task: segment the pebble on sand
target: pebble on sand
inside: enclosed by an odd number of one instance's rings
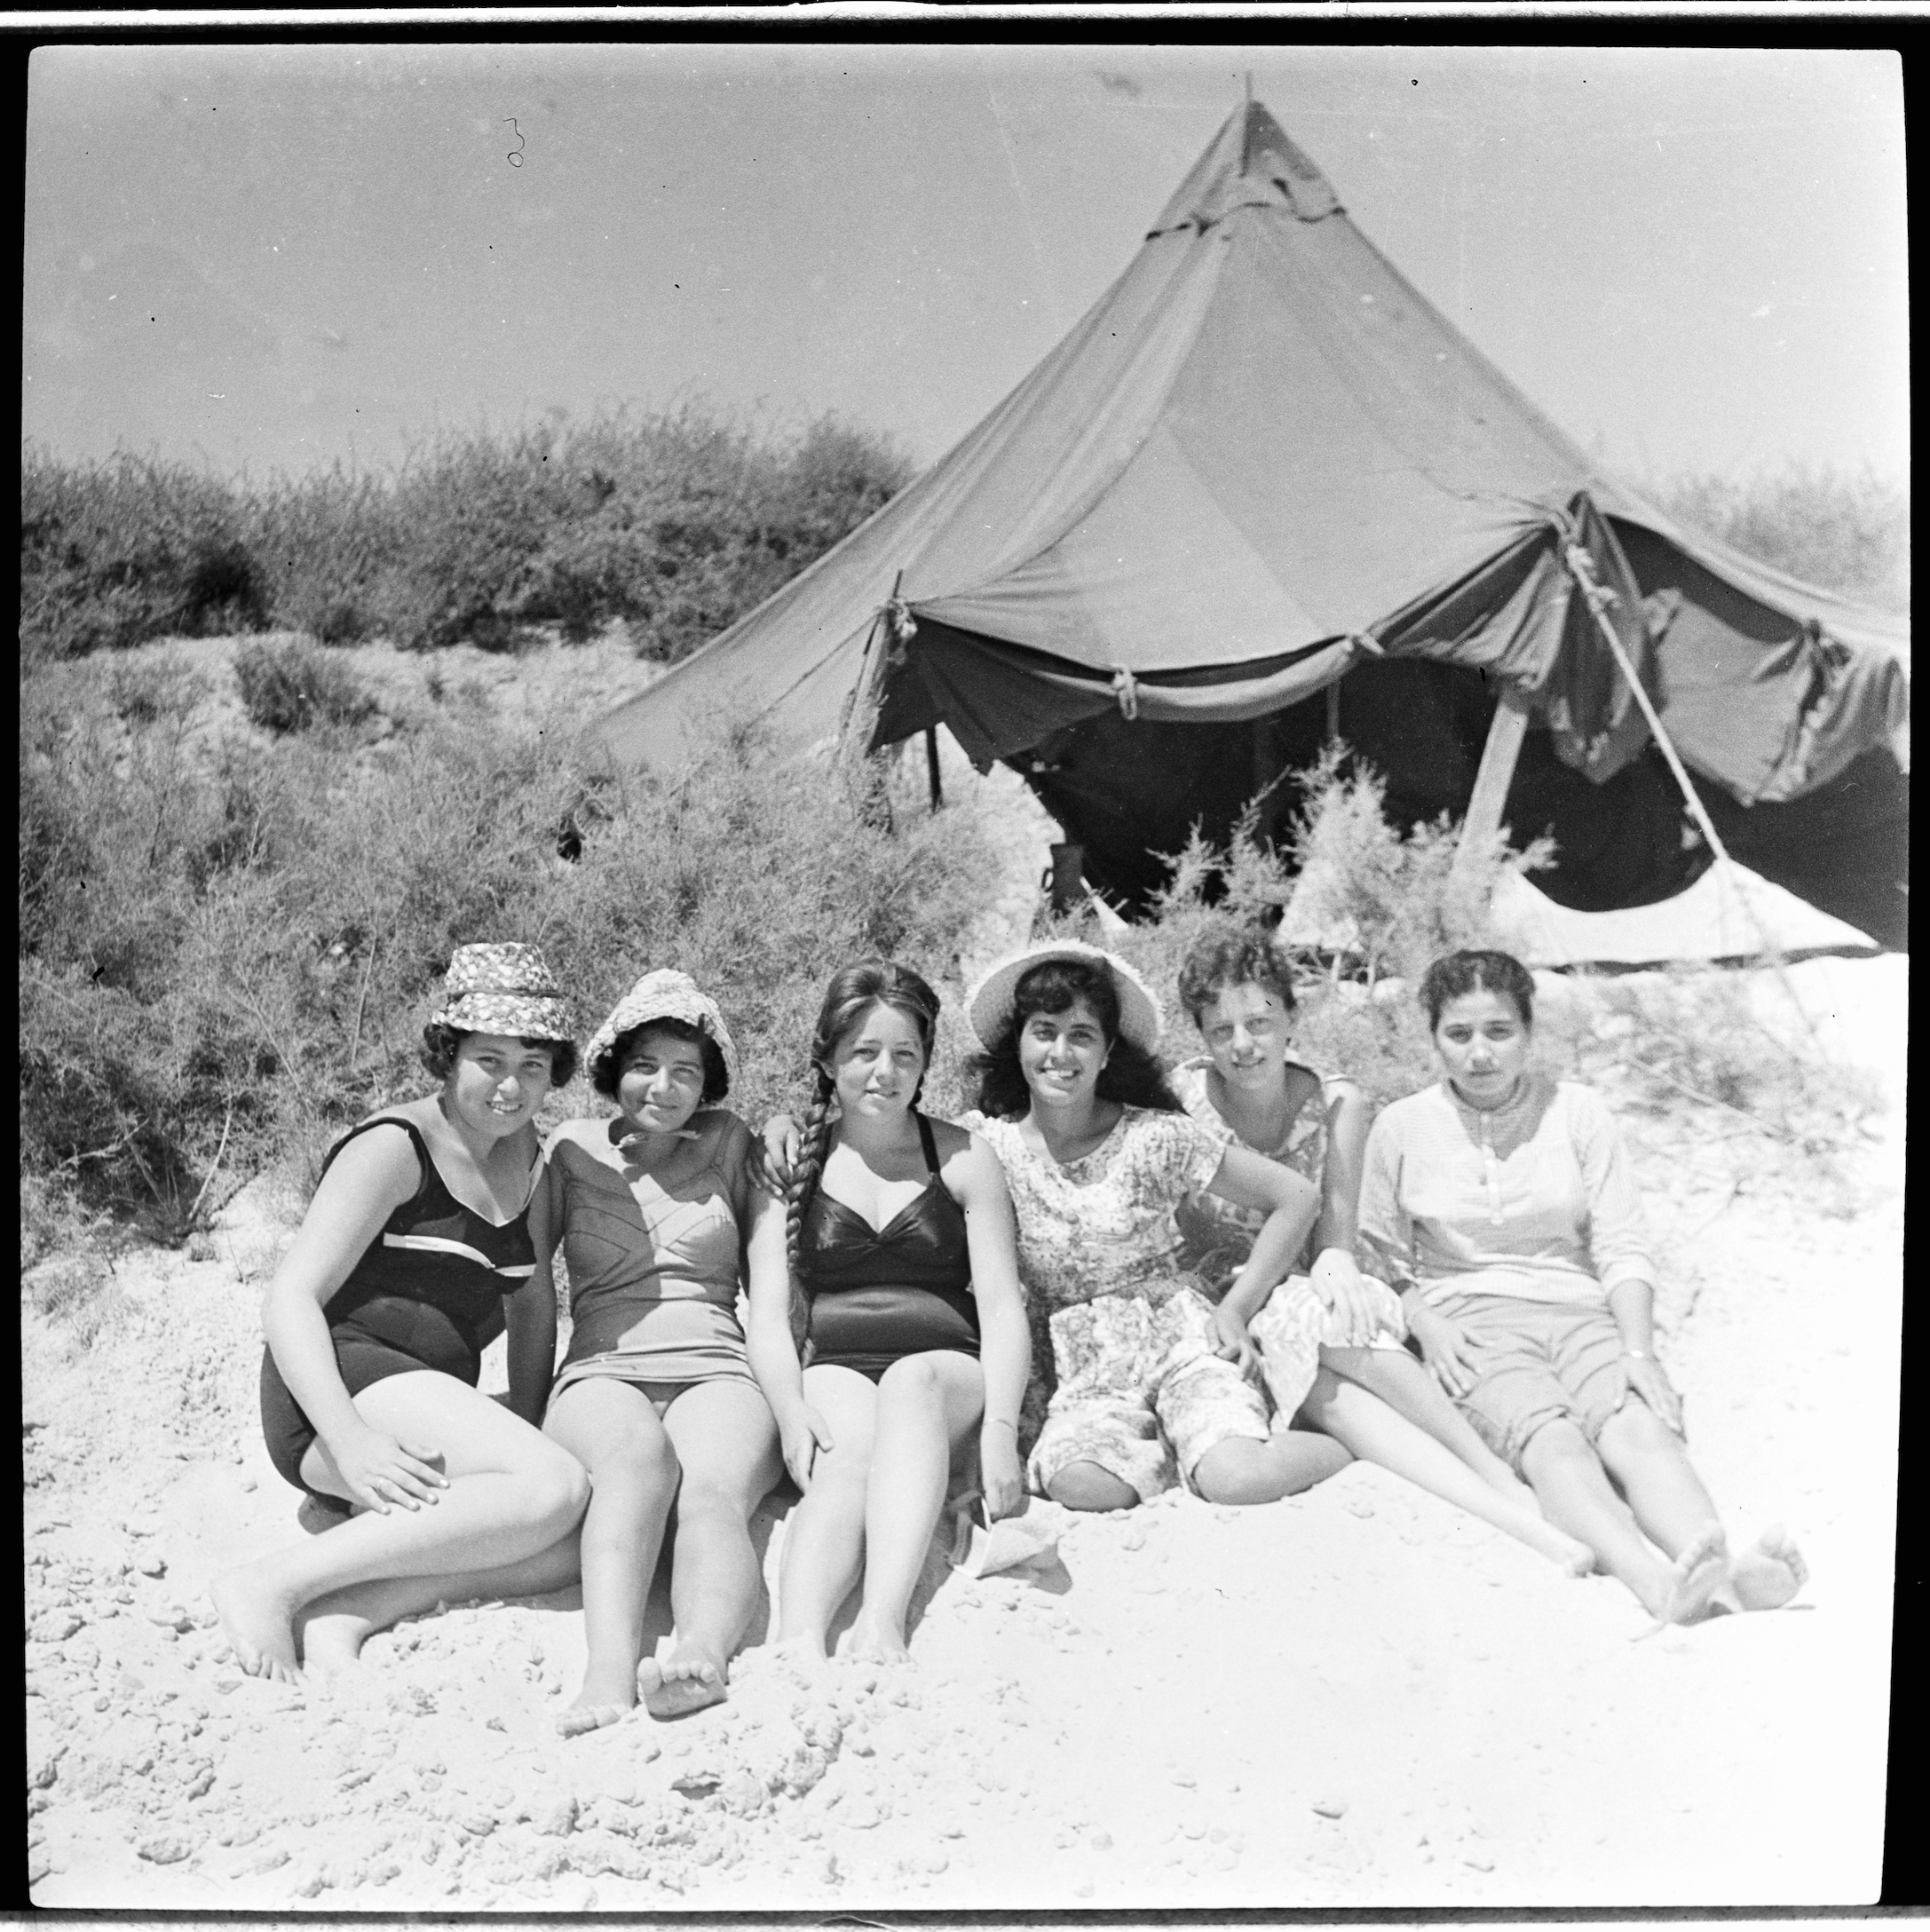
[[[1345,1814],[1349,1806],[1349,1799],[1342,1793],[1328,1793],[1313,1799],[1311,1809],[1317,1814],[1329,1818],[1338,1819]]]

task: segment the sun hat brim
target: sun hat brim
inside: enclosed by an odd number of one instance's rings
[[[688,976],[672,969],[660,969],[640,977],[596,1032],[585,1051],[584,1065],[594,1086],[602,1075],[604,1064],[620,1040],[638,1028],[663,1019],[675,1019],[696,1027],[716,1046],[724,1064],[727,1089],[734,1089],[738,1081],[738,1061],[734,1043],[717,1006]]]
[[[1031,946],[995,964],[974,985],[967,998],[968,1017],[982,1045],[988,1049],[1012,1017],[1018,983],[1035,967],[1055,960],[1100,967],[1111,975],[1120,1007],[1120,1035],[1146,1053],[1155,1051],[1163,1029],[1163,1016],[1157,998],[1130,965],[1104,949],[1080,941],[1048,941]]]

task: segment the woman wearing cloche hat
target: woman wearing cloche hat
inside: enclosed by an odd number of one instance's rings
[[[550,1136],[545,1184],[531,1216],[542,1281],[559,1241],[568,1262],[573,1331],[544,1427],[588,1467],[594,1488],[581,1540],[587,1664],[580,1694],[557,1718],[566,1736],[618,1721],[642,1698],[653,1716],[673,1717],[724,1698],[728,1666],[756,1603],[762,1576],[747,1529],[751,1510],[780,1476],[776,1425],[749,1368],[736,1310],[746,1249],[762,1226],[782,1222],[782,1208],[750,1182],[747,1129],[722,1103],[736,1081],[736,1050],[721,1011],[687,974],[666,968],[640,977],[591,1038],[585,1057],[591,1086],[620,1107],[616,1117],[570,1120]],[[665,1660],[641,1658],[645,1603],[673,1500],[677,1512],[670,1575],[675,1643]]]
[[[542,954],[532,946],[494,944],[458,947],[424,1034],[423,1058],[439,1091],[373,1113],[331,1147],[305,1218],[265,1295],[261,1411],[271,1460],[288,1480],[353,1518],[218,1579],[213,1592],[228,1642],[244,1671],[280,1678],[352,1661],[368,1633],[442,1599],[535,1593],[569,1582],[589,1485],[575,1457],[538,1430],[553,1358],[554,1305],[547,1282],[539,1282],[527,1215],[542,1168],[534,1114],[551,1086],[570,1079],[576,1061],[570,1011]],[[510,1406],[479,1393],[481,1354],[507,1325],[510,1335]]]

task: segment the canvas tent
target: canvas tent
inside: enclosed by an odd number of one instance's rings
[[[1593,911],[1656,902],[1687,889],[1706,860],[1574,573],[1578,561],[1612,596],[1605,613],[1738,860],[1887,945],[1905,938],[1907,780],[1890,748],[1908,723],[1908,626],[1792,580],[1681,528],[1597,466],[1457,332],[1351,225],[1326,178],[1256,102],[1236,111],[1169,202],[1126,272],[1048,356],[945,457],[791,584],[603,723],[618,759],[674,769],[692,721],[730,703],[768,716],[785,744],[892,745],[942,722],[979,766],[1009,761],[1086,850],[1088,876],[1128,904],[1143,898],[1195,821],[1219,836],[1257,790],[1306,764],[1333,724],[1387,776],[1392,804],[1415,818],[1464,810],[1499,694],[1530,717],[1504,813],[1519,840],[1552,830],[1561,862],[1537,883],[1560,904]],[[1274,823],[1293,804],[1291,781],[1267,794]]]

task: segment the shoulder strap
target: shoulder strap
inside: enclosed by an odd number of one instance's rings
[[[321,1173],[325,1174],[339,1154],[352,1140],[378,1126],[393,1125],[402,1128],[410,1139],[421,1168],[421,1176],[416,1192],[411,1200],[420,1200],[437,1172],[424,1137],[414,1122],[400,1115],[379,1114],[360,1122],[338,1138],[328,1150],[322,1163]]]
[[[929,1172],[935,1176],[938,1175],[940,1168],[935,1140],[929,1120],[921,1111],[914,1111],[920,1136],[924,1157]]]

